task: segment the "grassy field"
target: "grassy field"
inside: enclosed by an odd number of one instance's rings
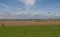
[[[16,26],[14,27],[0,27],[0,37],[60,37],[60,26]]]

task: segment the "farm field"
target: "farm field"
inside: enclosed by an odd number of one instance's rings
[[[0,37],[60,37],[60,20],[34,20],[32,21],[0,21]],[[2,24],[3,24],[3,25],[2,26]]]
[[[15,26],[11,27],[13,26],[8,26],[0,27],[0,37],[60,37],[60,26],[56,25],[52,25],[48,26]]]
[[[3,23],[5,27],[6,26],[32,26],[35,25],[33,26],[40,25],[38,26],[42,25],[46,25],[44,26],[49,25],[60,25],[60,20],[32,20],[30,21],[0,21],[0,27]]]

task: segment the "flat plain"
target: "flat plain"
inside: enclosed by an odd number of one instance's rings
[[[54,25],[50,26],[18,26],[10,27],[12,26],[6,27],[0,27],[0,37],[60,37],[60,26]]]
[[[38,20],[33,20],[35,21],[6,21],[0,22],[0,27],[3,23],[5,26],[30,26],[41,25],[46,25],[44,26],[49,25],[60,25],[60,20],[40,20],[42,21]]]
[[[6,21],[0,22],[0,37],[60,37],[60,20],[51,20],[45,21],[46,20],[42,21]],[[2,25],[3,23],[3,27]]]

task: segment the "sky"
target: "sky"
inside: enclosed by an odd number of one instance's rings
[[[0,0],[0,19],[8,19],[6,18],[13,19],[32,19],[30,18],[37,19],[41,19],[54,18],[60,18],[60,0]]]

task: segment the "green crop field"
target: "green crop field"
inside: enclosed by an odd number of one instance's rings
[[[57,25],[53,26],[20,26],[10,27],[6,27],[4,26],[5,27],[0,27],[0,37],[60,37],[60,26],[55,26]]]

